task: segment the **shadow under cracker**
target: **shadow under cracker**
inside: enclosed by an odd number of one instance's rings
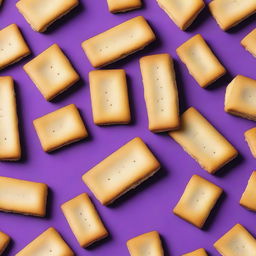
[[[170,252],[168,251],[170,251],[170,247],[163,236],[160,234],[161,242],[162,242],[162,246],[164,251],[164,255],[167,256],[171,256]]]
[[[12,255],[10,253],[13,248],[15,243],[13,239],[11,238],[10,242],[9,243],[4,251],[1,255],[1,256],[5,256]]]
[[[256,15],[256,13],[254,14],[242,21],[238,24],[226,31],[225,32],[230,34],[234,34],[239,32],[243,29],[249,26],[254,23],[255,23]]]

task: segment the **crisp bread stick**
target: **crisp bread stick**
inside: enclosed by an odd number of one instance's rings
[[[182,61],[187,67],[189,72],[197,82],[200,86],[204,88],[211,84],[226,73],[225,69],[211,50],[201,35],[197,34],[184,43],[175,50]]]
[[[119,69],[117,70],[94,70],[89,73],[91,99],[93,116],[94,123],[98,125],[123,124],[128,124],[131,120],[130,110],[129,103],[127,85],[125,70]]]
[[[256,158],[256,127],[252,128],[246,131],[244,134],[246,142],[247,142],[251,152],[254,158]]]
[[[225,100],[225,111],[228,113],[245,118],[256,121],[256,80],[241,75],[237,75],[230,83],[227,87],[226,89]]]
[[[21,148],[20,143],[18,123],[18,119],[16,109],[16,99],[15,95],[13,79],[8,76],[6,77],[0,77],[0,160],[19,160],[21,157]]]
[[[157,0],[157,1],[159,5],[167,14],[180,29],[185,30],[189,27],[199,14],[205,6],[205,4],[203,0],[193,0],[187,1],[189,0]]]
[[[254,29],[242,39],[241,44],[242,46],[256,58],[256,28]]]
[[[7,247],[10,241],[10,237],[6,234],[0,231],[0,255],[2,255]]]
[[[214,0],[209,3],[209,8],[213,16],[222,30],[227,30],[232,27],[238,24],[245,19],[251,15],[256,12],[256,4],[255,0]]]
[[[105,227],[98,214],[93,204],[87,194],[84,193],[62,204],[61,208],[73,232],[81,247],[87,247],[95,242],[100,240],[108,236],[108,232]]]
[[[236,149],[213,127],[195,108],[191,107],[181,115],[181,126],[179,130],[169,132],[169,134],[175,141],[181,145],[186,152],[198,162],[203,169],[210,173],[214,173],[223,166],[229,162],[236,157],[238,153]]]
[[[223,256],[252,256],[256,255],[256,241],[252,235],[240,224],[237,224],[225,234],[217,241],[214,244],[215,249]]]
[[[109,11],[112,13],[125,12],[136,9],[140,8],[142,5],[142,0],[117,0],[119,1],[113,0],[107,0]]]
[[[186,186],[185,190],[182,196],[177,204],[173,210],[174,214],[178,216],[199,228],[202,228],[208,217],[210,213],[223,191],[222,189],[214,184],[203,178],[197,175],[193,175],[192,177]]]
[[[66,90],[79,80],[79,76],[72,66],[68,59],[57,44],[54,44],[22,67],[37,87],[46,100],[50,100]]]
[[[240,205],[244,206],[245,207],[250,210],[255,211],[256,211],[256,199],[255,201],[256,195],[256,171],[253,171],[248,181],[247,187],[246,188],[240,200]]]
[[[46,208],[47,194],[48,188],[46,184],[23,180],[5,177],[0,176],[0,210],[6,212],[11,212],[18,213],[26,215],[32,215],[42,217],[44,217],[46,213]]]
[[[93,67],[100,67],[112,63],[129,55],[143,48],[149,44],[156,39],[154,33],[147,22],[144,17],[138,16],[110,29],[87,40],[82,43],[82,47]]]
[[[15,255],[16,256],[73,256],[75,255],[71,249],[66,243],[61,236],[54,228],[50,227],[36,238],[24,248]]]
[[[49,152],[87,137],[88,135],[87,131],[78,110],[74,104],[69,105],[52,112],[37,119],[33,121],[34,126],[40,141],[42,147],[45,152]]]
[[[15,4],[21,14],[23,15],[27,22],[31,25],[32,29],[38,32],[43,32],[55,21],[63,16],[69,12],[78,5],[79,1],[77,0],[67,0],[63,1],[55,0],[20,0]]]
[[[98,200],[104,205],[109,204],[128,191],[136,187],[145,180],[152,176],[156,172],[160,169],[160,164],[142,140],[137,137],[127,143],[90,170],[84,174],[82,178],[85,183],[90,189]]]
[[[144,256],[148,255],[157,256],[164,256],[164,252],[159,234],[156,230],[151,232],[145,233],[129,240],[127,241],[127,245],[129,252],[131,256]]]
[[[26,56],[30,54],[30,50],[23,37],[17,25],[15,24],[11,24],[0,31],[0,70],[12,64],[17,62]]]
[[[205,250],[206,249],[201,248],[199,249],[198,249],[192,252],[181,255],[183,256],[208,256]]]
[[[140,59],[140,65],[142,76],[144,88],[144,96],[147,108],[148,118],[148,129],[154,132],[159,132],[177,129],[179,125],[179,104],[177,88],[176,84],[175,73],[172,60],[169,54],[159,54],[144,57]]]

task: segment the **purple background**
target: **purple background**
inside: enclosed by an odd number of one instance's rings
[[[255,166],[255,162],[244,139],[243,132],[254,126],[253,122],[226,114],[223,110],[225,87],[237,73],[256,79],[256,60],[240,46],[240,40],[256,26],[255,15],[245,21],[228,32],[221,31],[206,7],[186,33],[181,31],[158,6],[155,0],[146,1],[142,9],[122,14],[114,15],[108,12],[106,0],[83,0],[77,8],[50,27],[46,33],[42,34],[33,31],[16,9],[15,2],[6,0],[0,10],[0,29],[15,22],[21,29],[31,49],[33,54],[16,64],[1,71],[0,76],[9,75],[15,78],[23,153],[22,161],[15,163],[0,163],[0,175],[48,183],[50,189],[47,218],[41,218],[12,214],[0,213],[0,228],[14,239],[6,255],[14,255],[33,239],[50,226],[56,227],[77,255],[118,256],[128,255],[126,241],[135,236],[153,230],[159,231],[163,239],[166,255],[179,255],[202,247],[206,248],[210,255],[218,255],[212,244],[238,221],[256,235],[255,214],[238,205],[239,199]],[[175,66],[180,99],[181,113],[190,106],[194,106],[229,139],[240,152],[240,156],[225,167],[214,176],[201,169],[195,161],[183,151],[181,147],[165,134],[153,134],[147,130],[147,116],[143,96],[143,89],[138,61],[141,56],[166,52],[171,54],[175,60]],[[125,68],[128,78],[130,99],[133,121],[130,125],[99,127],[93,125],[88,82],[88,73],[92,68],[82,50],[80,45],[82,41],[137,15],[142,15],[149,21],[157,35],[158,40],[145,49],[110,66],[107,68]],[[164,167],[153,177],[120,199],[110,207],[101,206],[81,180],[82,174],[135,136],[140,136],[149,146]],[[81,81],[51,103],[45,100],[25,73],[22,68],[25,63],[54,43],[59,44],[81,75]],[[79,108],[89,130],[90,138],[49,154],[43,152],[32,124],[32,120],[70,103],[75,103]],[[198,174],[222,187],[226,192],[209,218],[203,230],[198,229],[172,214],[172,209],[180,197],[187,182],[193,174]],[[67,223],[60,209],[61,204],[83,192],[88,192],[96,206],[110,233],[110,237],[87,249],[80,248]],[[200,88],[190,75],[175,53],[178,46],[196,33],[201,33],[229,72],[207,89]]]

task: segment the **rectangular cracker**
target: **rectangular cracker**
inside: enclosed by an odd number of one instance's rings
[[[18,120],[16,108],[16,100],[14,87],[14,83],[12,78],[8,76],[4,77],[0,77],[0,160],[19,160],[21,157],[21,148],[19,135]]]
[[[0,231],[0,254],[1,256],[7,247],[11,239],[10,238],[8,235]]]
[[[256,195],[256,171],[253,171],[248,181],[247,187],[246,188],[240,200],[240,205],[244,206],[245,207],[250,210],[255,211],[256,211],[256,199],[255,201]]]
[[[192,177],[186,186],[184,192],[179,201],[173,210],[173,213],[188,222],[199,228],[202,228],[206,221],[210,213],[223,191],[220,187],[197,175],[193,175]]]
[[[256,241],[252,235],[240,224],[237,224],[225,234],[217,241],[214,244],[215,249],[222,255],[225,256],[251,256],[256,255]]]
[[[40,32],[44,32],[52,23],[66,14],[79,4],[79,0],[67,0],[63,1],[55,0],[20,0],[15,4],[21,14],[23,15],[26,20],[31,26],[33,30]]]
[[[127,241],[127,245],[129,252],[131,256],[142,256],[146,255],[159,256],[164,256],[164,252],[161,241],[159,233],[156,231],[150,231],[152,232],[145,233],[136,237],[133,238]]]
[[[79,76],[68,59],[57,44],[53,44],[48,48],[40,54],[23,66],[23,68],[28,75],[34,83],[46,100],[50,100],[69,88],[79,80]]]
[[[181,119],[181,126],[179,130],[169,132],[169,134],[177,143],[181,145],[184,150],[200,164],[200,166],[208,172],[213,174],[219,169],[226,164],[236,157],[238,153],[236,149],[212,126],[195,108],[191,107],[182,114]]]
[[[142,76],[144,88],[144,96],[146,104],[148,116],[148,129],[154,132],[159,132],[177,129],[179,125],[179,104],[177,88],[174,68],[172,59],[169,54],[159,54],[144,57],[140,59],[140,65]]]
[[[176,51],[181,60],[186,66],[189,72],[201,87],[205,88],[206,87],[218,79],[226,73],[226,71],[224,67],[219,61],[205,41],[201,35],[197,34],[184,43],[176,49]]]
[[[57,110],[43,116],[33,121],[34,126],[40,141],[42,147],[45,152],[49,152],[87,137],[88,134],[83,121],[79,113],[79,111],[74,104],[70,104]]]
[[[109,11],[112,13],[125,12],[136,9],[140,8],[142,5],[142,1],[140,0],[117,0],[119,1],[113,0],[107,0]]]
[[[90,62],[93,67],[100,67],[112,63],[129,55],[141,49],[142,49],[156,39],[155,35],[147,22],[144,17],[138,16],[120,24],[110,29],[87,40],[82,43],[82,47]]]
[[[214,0],[209,3],[209,8],[213,16],[218,24],[222,30],[227,30],[232,27],[238,24],[245,19],[251,15],[256,12],[256,4],[255,0]]]
[[[247,142],[251,152],[254,158],[256,158],[256,127],[252,128],[246,131],[244,134],[246,142]]]
[[[44,217],[46,213],[46,205],[48,189],[47,184],[29,181],[11,178],[5,177],[0,176],[0,210],[6,212],[11,212],[18,213],[26,215],[32,215],[42,217]]]
[[[181,255],[183,256],[208,256],[205,250],[206,249],[201,248],[199,249],[198,249],[192,252]]]
[[[157,0],[157,1],[159,5],[167,14],[180,29],[185,30],[189,27],[199,14],[205,6],[205,4],[203,0],[189,0],[191,1],[185,0]]]
[[[225,100],[225,111],[228,113],[245,118],[247,119],[256,121],[256,80],[241,75],[237,75],[230,83],[227,87],[226,89]]]
[[[23,37],[21,32],[16,24],[12,24],[0,30],[0,70],[12,64],[17,62],[26,56],[30,54],[30,50]]]
[[[91,99],[93,116],[94,123],[98,125],[123,124],[128,124],[131,120],[128,93],[126,77],[125,71],[121,69],[114,70],[94,70],[89,73]]]
[[[95,242],[100,240],[108,236],[108,232],[105,227],[96,209],[91,201],[89,197],[86,193],[84,193],[62,204],[61,208],[70,226],[70,227],[79,243],[81,247],[87,247]]]
[[[126,144],[110,155],[94,167],[84,174],[82,178],[85,183],[90,189],[98,200],[104,205],[110,204],[119,197],[137,186],[157,172],[160,168],[160,164],[143,141],[137,137],[130,141]]]
[[[256,58],[256,28],[254,29],[242,39],[241,44],[242,46]]]
[[[50,227],[36,238],[24,248],[15,255],[16,256],[69,256],[73,256],[75,255],[71,249],[66,243],[58,232],[52,227]]]

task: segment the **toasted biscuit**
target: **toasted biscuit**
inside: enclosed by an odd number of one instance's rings
[[[109,11],[113,13],[122,12],[124,12],[140,8],[142,5],[142,4],[141,0],[117,0],[119,1],[113,0],[107,0]]]
[[[198,249],[192,252],[181,255],[183,256],[208,256],[205,250],[206,249],[201,248],[199,249]]]
[[[161,240],[159,235],[157,231],[153,231],[151,232],[145,233],[136,237],[133,238],[127,241],[127,245],[129,252],[131,256],[144,256],[148,255],[159,256],[164,256],[164,249],[163,251]]]
[[[158,132],[172,130],[177,129],[179,125],[179,102],[174,69],[173,64],[171,57],[167,54],[158,54],[144,57],[140,59],[140,65],[142,76],[144,88],[144,96],[147,108],[148,118],[148,129],[154,132]]]
[[[117,70],[94,70],[89,73],[90,87],[91,98],[92,108],[94,123],[98,125],[123,124],[129,123],[131,119],[129,103],[127,86],[126,75],[124,70],[119,69]]]
[[[238,153],[236,149],[213,127],[195,108],[191,107],[182,114],[181,119],[181,126],[179,130],[169,132],[169,134],[175,141],[181,145],[186,152],[198,162],[203,169],[210,173],[214,173],[223,166],[229,162],[236,157]]]
[[[16,109],[16,99],[15,95],[13,79],[10,77],[0,77],[0,160],[19,160],[21,157],[21,148],[20,143],[18,123],[18,119]]]
[[[23,37],[17,25],[15,24],[11,24],[0,31],[0,70],[6,67],[7,66],[17,62],[26,56],[30,54],[30,50]]]
[[[157,0],[157,1],[159,5],[168,15],[173,21],[180,29],[185,30],[189,27],[201,11],[205,6],[204,1],[202,0],[189,0],[191,1],[185,0]]]
[[[20,0],[15,4],[21,14],[23,15],[27,22],[31,25],[32,29],[39,32],[43,32],[55,21],[63,16],[69,12],[78,5],[79,1],[77,0],[67,0],[63,1],[55,0]]]
[[[33,121],[33,123],[40,141],[42,147],[45,152],[49,152],[87,137],[88,135],[87,131],[78,110],[74,104],[69,105],[64,107],[43,116]]]
[[[89,60],[93,67],[100,67],[112,63],[129,55],[143,48],[149,44],[156,39],[154,33],[147,22],[144,17],[138,16],[120,24],[120,25],[114,27],[85,41],[82,43],[82,47]]]
[[[226,73],[225,69],[211,50],[201,35],[197,34],[184,43],[175,50],[182,61],[187,67],[189,72],[201,87],[205,88],[206,87],[215,81]]]
[[[90,189],[98,200],[104,205],[110,204],[119,197],[131,189],[136,187],[145,180],[153,175],[160,168],[160,164],[148,148],[141,139],[137,137],[127,143],[83,175],[82,179]]]
[[[252,128],[248,130],[244,133],[245,137],[245,139],[247,142],[251,152],[254,158],[256,158],[256,127],[255,127],[253,128]]]
[[[87,247],[93,243],[104,238],[108,236],[108,232],[105,227],[100,218],[93,204],[87,194],[84,193],[64,203],[61,207],[64,214],[73,232],[81,247]]]
[[[241,44],[242,46],[256,58],[256,28],[254,29],[242,39]]]
[[[0,231],[0,254],[1,256],[7,247],[10,241],[10,237],[6,234]]]
[[[252,120],[256,121],[256,80],[241,75],[237,75],[230,83],[227,87],[226,89],[225,100],[225,111],[231,114]]]

